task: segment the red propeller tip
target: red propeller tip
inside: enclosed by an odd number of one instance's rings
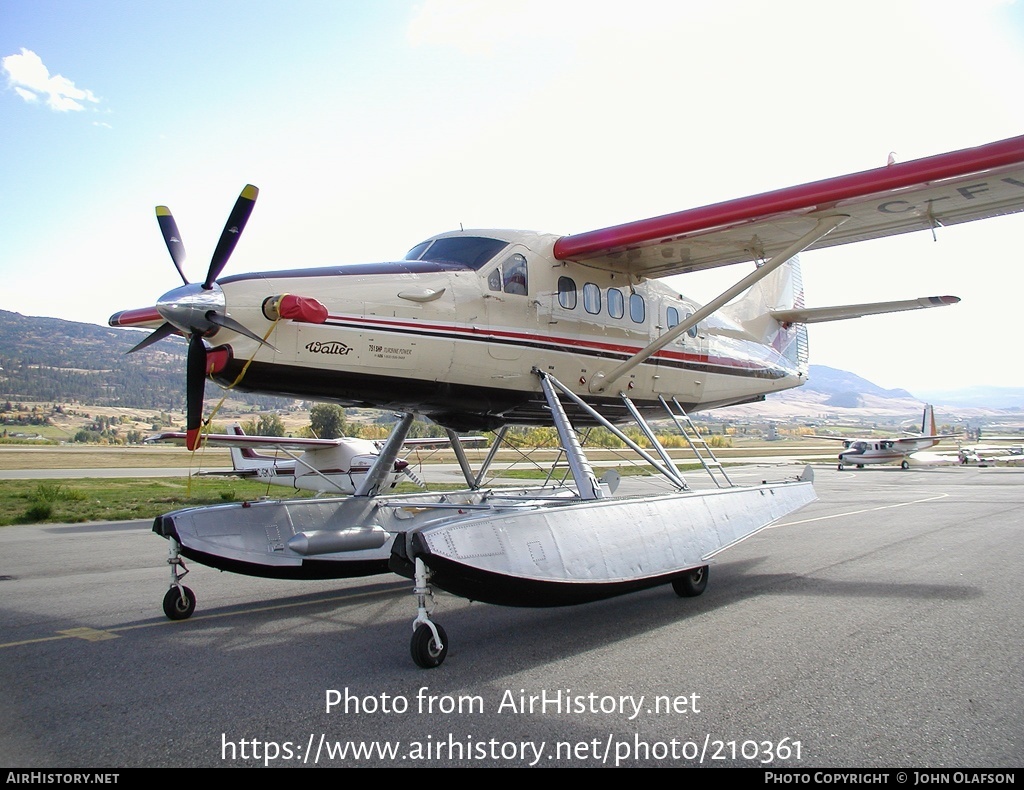
[[[194,451],[199,447],[200,433],[200,429],[198,428],[186,430],[186,445],[189,451]]]

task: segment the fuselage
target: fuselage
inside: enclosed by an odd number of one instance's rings
[[[214,379],[244,390],[419,413],[456,430],[490,429],[505,423],[550,423],[534,368],[555,376],[612,419],[626,417],[619,392],[627,394],[641,410],[660,409],[659,397],[675,398],[688,410],[745,402],[801,384],[806,380],[806,338],[803,326],[781,327],[766,311],[786,305],[761,305],[762,297],[748,296],[696,326],[597,394],[591,379],[610,372],[700,307],[659,281],[632,281],[621,273],[554,259],[551,248],[558,237],[519,231],[463,231],[436,236],[413,248],[403,261],[236,275],[219,279],[228,314],[257,335],[266,336],[273,349],[223,327],[207,337]],[[269,304],[285,293],[317,299],[328,311],[324,322],[277,320]]]
[[[885,464],[904,460],[914,453],[937,445],[940,440],[936,438],[924,438],[913,440],[877,440],[873,439],[863,440],[851,440],[845,443],[844,450],[839,455],[840,464],[864,465]]]

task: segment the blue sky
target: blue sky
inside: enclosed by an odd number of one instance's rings
[[[881,165],[892,150],[901,161],[1024,134],[1024,12],[1021,2],[721,2],[709,3],[403,0],[311,2],[51,2],[0,0],[0,162],[0,268],[5,282],[0,308],[102,324],[115,310],[148,305],[178,282],[152,215],[155,204],[170,205],[185,240],[191,279],[201,278],[228,211],[244,183],[260,186],[260,201],[226,272],[395,259],[420,239],[456,227],[518,227],[557,233],[577,232]],[[852,370],[884,386],[912,389],[969,383],[1024,386],[1015,340],[1020,333],[1024,215],[942,230],[937,245],[924,233],[803,256],[809,304],[822,305],[952,293],[965,300],[954,308],[811,327],[812,361]],[[675,283],[682,293],[705,299],[715,295],[720,273]]]

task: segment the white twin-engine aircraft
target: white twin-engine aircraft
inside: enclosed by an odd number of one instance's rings
[[[884,438],[885,439],[872,438],[842,437],[822,435],[809,436],[808,438],[823,439],[842,442],[844,446],[838,457],[838,468],[841,472],[845,466],[855,465],[859,469],[866,465],[885,464],[899,461],[902,469],[907,470],[910,466],[908,459],[915,453],[936,446],[943,438],[954,438],[955,434],[937,434],[933,406],[926,405],[923,411],[920,432],[909,436]]]
[[[448,649],[447,637],[426,610],[431,585],[486,603],[544,606],[579,603],[670,582],[680,595],[698,595],[706,584],[708,563],[718,552],[815,499],[809,480],[693,492],[654,436],[645,418],[670,415],[685,430],[688,411],[751,401],[807,381],[806,323],[955,303],[953,296],[812,309],[804,305],[797,253],[1024,210],[1024,136],[996,143],[571,236],[515,231],[461,231],[441,234],[414,246],[402,261],[220,277],[258,194],[248,185],[235,205],[202,283],[189,283],[182,270],[184,251],[172,216],[164,206],[156,210],[165,241],[184,284],[162,296],[154,307],[114,314],[111,326],[156,328],[137,348],[174,333],[187,336],[187,430],[190,449],[200,443],[204,378],[262,393],[395,410],[404,414],[354,495],[345,499],[247,503],[188,509],[160,517],[153,529],[170,540],[172,584],[164,608],[172,618],[190,615],[196,598],[180,581],[181,554],[226,569],[282,577],[347,576],[390,569],[415,579],[417,605],[411,652],[420,666],[440,665]],[[415,413],[444,425],[458,448],[456,431],[554,422],[574,480],[570,491],[488,491],[460,456],[469,488],[460,493],[379,496]],[[599,423],[613,430],[630,418],[648,435],[653,454],[632,443],[675,487],[673,494],[617,498],[594,474],[574,429]],[[658,281],[666,276],[743,263],[755,265],[731,287],[703,307]]]

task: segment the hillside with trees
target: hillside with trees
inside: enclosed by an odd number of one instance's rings
[[[173,411],[184,407],[186,343],[182,337],[172,336],[134,354],[126,354],[146,334],[135,330],[111,328],[53,318],[26,317],[16,313],[0,310],[0,399],[14,401],[80,403]],[[290,401],[279,398],[238,393],[238,398],[247,403],[267,408],[279,407]],[[210,383],[209,397],[220,397],[221,389]]]

